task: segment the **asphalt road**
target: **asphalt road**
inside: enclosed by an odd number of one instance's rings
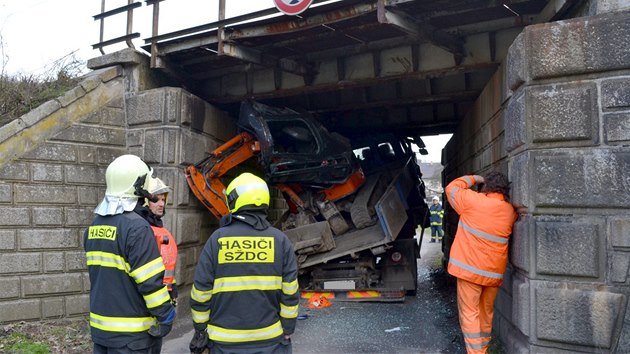
[[[455,285],[452,279],[448,278],[441,268],[440,262],[442,255],[441,244],[429,242],[426,230],[421,250],[421,258],[418,263],[418,290],[416,296],[407,296],[403,303],[336,302],[330,307],[322,309],[309,309],[305,306],[300,306],[300,315],[307,315],[305,320],[298,320],[296,331],[292,337],[293,349],[294,354],[318,354],[401,353],[465,353],[457,316]],[[192,326],[190,320],[186,321],[165,338],[162,353],[169,354],[188,353],[188,344],[193,334]],[[178,306],[182,311],[185,306]]]

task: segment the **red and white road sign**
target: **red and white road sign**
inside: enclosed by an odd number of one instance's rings
[[[311,4],[313,0],[274,0],[275,6],[282,12],[288,15],[295,15],[299,14],[307,9]]]

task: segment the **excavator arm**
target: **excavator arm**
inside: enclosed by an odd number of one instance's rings
[[[207,158],[194,165],[186,166],[185,171],[187,182],[197,199],[201,201],[212,214],[218,219],[229,213],[225,195],[225,186],[220,178],[226,174],[231,169],[254,156],[258,154],[261,150],[259,142],[255,140],[253,136],[246,132],[242,132],[213,151]]]

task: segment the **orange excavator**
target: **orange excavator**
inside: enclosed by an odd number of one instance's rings
[[[254,157],[258,157],[258,166],[262,168],[267,182],[284,193],[293,212],[309,208],[309,202],[302,199],[299,195],[309,189],[308,198],[320,203],[334,202],[355,192],[365,182],[365,176],[352,152],[349,142],[338,135],[329,133],[322,125],[311,116],[286,109],[276,109],[250,100],[241,104],[241,113],[238,124],[240,133],[216,149],[205,159],[194,165],[187,166],[185,170],[188,183],[195,196],[219,219],[229,213],[224,192],[225,186],[221,179],[225,174]]]
[[[240,132],[201,161],[185,168],[186,179],[194,194],[218,220],[229,212],[226,203],[224,177],[246,163],[257,169],[270,186],[281,191],[287,203],[287,210],[275,225],[286,233],[293,243],[300,263],[302,288],[319,289],[330,288],[331,282],[352,282],[351,289],[366,289],[389,287],[415,292],[416,272],[416,259],[420,251],[414,239],[415,230],[427,208],[423,198],[424,187],[409,143],[399,139],[390,139],[385,143],[373,141],[366,146],[354,149],[349,139],[328,130],[313,116],[288,109],[272,107],[253,101],[244,101],[241,105],[237,125]],[[381,160],[368,160],[368,150],[383,151],[389,149],[387,157],[381,154]],[[387,265],[402,265],[407,274],[403,279]],[[379,256],[388,256],[395,261],[378,261]],[[375,171],[366,174],[363,169],[378,166]]]

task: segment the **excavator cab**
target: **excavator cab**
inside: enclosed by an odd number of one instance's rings
[[[252,134],[260,144],[261,148],[259,159],[264,170],[266,181],[271,184],[298,184],[320,189],[326,189],[338,184],[343,183],[360,168],[356,159],[353,154],[349,140],[338,134],[329,132],[316,118],[307,113],[301,113],[285,108],[272,107],[253,101],[244,101],[241,105],[238,126],[241,130]]]
[[[267,183],[281,190],[287,197],[290,207],[294,210],[314,207],[315,202],[335,201],[354,193],[363,183],[365,178],[358,162],[353,153],[349,140],[336,133],[331,133],[314,117],[307,113],[301,113],[285,108],[273,107],[249,100],[242,102],[237,123],[240,133],[216,149],[206,159],[185,168],[186,180],[195,195],[218,219],[229,212],[225,204],[224,190],[225,186],[221,178],[230,170],[255,157]]]

